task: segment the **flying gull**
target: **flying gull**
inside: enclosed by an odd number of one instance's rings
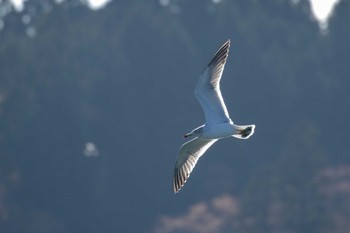
[[[176,162],[173,177],[173,188],[175,194],[180,190],[187,180],[195,166],[198,160],[205,152],[212,145],[219,139],[220,139],[232,136],[241,139],[247,139],[254,133],[255,125],[236,125],[230,118],[220,90],[220,81],[228,55],[230,44],[230,40],[227,40],[217,51],[200,77],[194,91],[196,97],[204,111],[206,122],[205,124],[196,128],[189,133],[185,134],[185,138],[193,136],[193,139],[183,144],[181,148]]]

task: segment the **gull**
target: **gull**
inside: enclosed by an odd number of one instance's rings
[[[194,137],[193,139],[183,144],[180,150],[175,166],[173,176],[173,190],[175,194],[181,189],[189,177],[198,160],[205,152],[208,148],[214,144],[217,140],[233,136],[240,139],[247,139],[254,133],[255,125],[236,125],[230,118],[220,90],[220,81],[228,55],[230,44],[230,40],[227,40],[216,52],[201,75],[196,85],[194,93],[204,112],[206,123],[196,128],[189,133],[185,134],[184,137]]]

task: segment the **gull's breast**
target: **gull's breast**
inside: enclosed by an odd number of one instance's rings
[[[201,138],[208,139],[217,139],[229,137],[235,134],[236,129],[232,123],[218,123],[220,124],[205,125],[202,133]]]

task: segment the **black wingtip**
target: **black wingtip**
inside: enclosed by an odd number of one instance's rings
[[[173,188],[174,194],[178,193],[184,185],[186,182],[189,176],[189,175],[185,173],[185,171],[181,168],[176,168],[174,169],[173,178]]]
[[[231,41],[230,39],[227,39],[218,50],[218,52],[223,49],[224,50],[228,49],[230,47]]]
[[[208,66],[209,67],[213,65],[215,66],[217,64],[223,62],[225,63],[226,59],[228,56],[228,54],[230,46],[230,39],[228,39],[217,51],[212,58],[209,63]]]

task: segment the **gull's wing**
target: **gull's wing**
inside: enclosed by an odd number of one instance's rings
[[[231,122],[228,112],[221,94],[220,87],[220,81],[224,68],[228,55],[230,44],[230,40],[227,40],[219,49],[215,54],[204,71],[200,77],[198,82],[195,88],[195,95],[197,99],[202,107],[204,112],[207,124],[214,124],[218,123]]]
[[[176,162],[173,177],[173,189],[176,194],[179,191],[189,177],[199,158],[204,154],[207,149],[217,141],[217,139],[205,139],[197,137],[189,141],[182,145],[179,155]]]

